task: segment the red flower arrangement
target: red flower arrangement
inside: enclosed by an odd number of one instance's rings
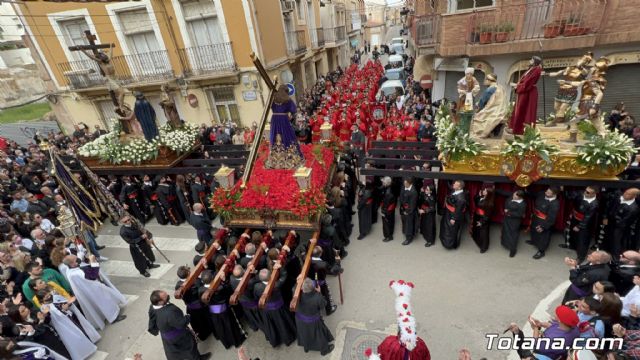
[[[313,216],[326,210],[326,195],[322,188],[314,187],[304,192],[297,192],[292,201],[291,208],[292,213],[302,218],[306,218]]]
[[[298,185],[293,175],[296,170],[265,169],[264,164],[269,152],[267,147],[263,143],[260,148],[260,155],[255,164],[254,169],[241,196],[235,208],[256,209],[270,208],[276,210],[293,211],[294,208],[298,208],[300,203],[299,199],[300,193]],[[313,152],[313,144],[301,144],[300,147],[305,159],[305,166],[312,168],[311,183],[311,189],[305,193],[313,192],[314,187],[320,192],[328,181],[330,164],[333,163],[334,155],[330,148],[322,148],[323,165],[319,163]],[[303,215],[304,210],[300,208],[298,212]],[[313,209],[310,205],[309,210]]]
[[[220,214],[223,218],[227,219],[231,216],[237,205],[242,195],[240,191],[240,187],[241,181],[240,181],[234,185],[234,187],[229,190],[219,187],[212,195],[210,201],[211,207],[215,212]]]

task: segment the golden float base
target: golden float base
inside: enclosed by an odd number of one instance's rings
[[[549,178],[572,179],[607,180],[613,180],[617,179],[616,175],[620,174],[625,170],[626,166],[611,167],[604,170],[598,167],[594,168],[581,165],[577,163],[577,154],[565,154],[561,153],[551,157],[553,167],[548,176]],[[447,173],[454,173],[470,175],[477,175],[500,176],[504,175],[502,165],[506,159],[496,151],[491,151],[479,155],[473,158],[457,161],[443,160],[443,171]]]
[[[294,229],[315,231],[319,231],[319,224],[320,214],[307,218],[302,218],[288,211],[279,210],[263,211],[251,209],[237,209],[230,219],[225,220],[225,226],[236,227],[262,228],[273,229],[282,229],[287,230]]]

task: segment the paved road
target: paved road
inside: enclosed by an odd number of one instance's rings
[[[29,141],[33,141],[33,137],[37,131],[45,134],[51,131],[58,133],[59,129],[58,124],[54,121],[32,121],[28,122],[21,122],[9,124],[4,124],[0,125],[0,135],[7,139],[16,141],[19,145],[26,145]]]
[[[509,258],[507,251],[499,246],[499,227],[492,230],[492,246],[486,254],[480,254],[473,241],[466,236],[459,250],[447,251],[440,244],[426,249],[422,240],[418,239],[408,246],[402,246],[398,220],[395,241],[382,243],[381,223],[374,225],[374,232],[361,241],[356,240],[357,230],[353,234],[348,256],[344,261],[345,272],[342,277],[345,303],[325,321],[337,338],[345,335],[337,332],[345,323],[358,324],[371,330],[385,330],[394,324],[394,294],[387,286],[390,279],[404,279],[416,283],[412,302],[420,335],[427,343],[434,359],[454,359],[459,348],[468,347],[476,358],[507,359],[507,353],[486,351],[485,332],[501,332],[511,320],[523,323],[547,294],[566,279],[568,274],[562,262],[563,257],[569,255],[568,251],[556,248],[557,238],[546,258],[538,261],[531,259],[533,248],[523,244],[516,258]],[[152,277],[147,279],[139,275],[133,266],[127,246],[117,235],[117,229],[107,223],[101,230],[98,242],[108,246],[101,253],[111,259],[102,265],[115,284],[131,300],[123,312],[129,316],[125,321],[107,327],[98,345],[100,351],[91,360],[115,359],[122,360],[140,351],[146,360],[164,359],[160,339],[146,333],[148,297],[153,289],[172,290],[175,283],[177,266],[191,263],[195,242],[195,231],[187,225],[175,226],[148,225],[160,247],[166,252],[172,263],[166,264],[160,260],[161,267],[151,271]],[[290,359],[322,359],[319,354],[312,353],[306,354],[296,345],[271,349],[261,333],[251,333],[245,344],[251,356],[269,360]],[[217,360],[237,359],[234,351],[226,351],[219,343],[209,340],[200,344],[202,350],[213,351]],[[335,297],[339,297],[337,279],[332,277],[329,281]],[[337,348],[329,359],[338,360],[341,350]],[[557,303],[559,294],[554,294],[547,303]],[[176,305],[183,306],[181,301],[175,300]],[[538,307],[543,314],[546,307]]]

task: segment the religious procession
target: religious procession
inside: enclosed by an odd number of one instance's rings
[[[0,30],[8,40],[0,52],[0,81],[7,89],[0,104],[0,358],[13,360],[290,359],[424,360],[439,359],[640,360],[640,125],[632,115],[640,111],[634,86],[640,73],[637,30],[625,21],[633,16],[634,4],[588,0],[525,1],[229,0],[148,1],[134,2],[21,1],[0,4]],[[27,121],[29,110],[45,106],[50,114]]]

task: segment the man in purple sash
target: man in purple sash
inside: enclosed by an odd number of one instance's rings
[[[570,267],[570,277],[571,285],[567,290],[563,299],[563,304],[569,301],[579,299],[583,297],[592,295],[593,284],[598,281],[608,280],[610,271],[608,263],[611,261],[611,257],[606,251],[595,251],[587,256],[587,263],[583,265],[579,265],[576,260],[567,257],[564,261],[566,265]]]
[[[169,360],[206,360],[211,358],[211,352],[201,355],[198,350],[195,336],[188,326],[189,322],[189,316],[184,314],[177,306],[169,302],[170,298],[166,291],[154,290],[150,296],[151,305],[149,309],[149,321],[148,332],[155,336],[161,335],[166,357]]]
[[[321,316],[322,309],[327,307],[327,302],[324,296],[320,294],[320,286],[314,287],[313,280],[307,278],[303,280],[302,292],[295,316],[297,331],[298,345],[303,347],[305,352],[311,351],[320,351],[322,356],[326,355],[334,349],[334,345],[329,343],[335,339],[325,324]]]

